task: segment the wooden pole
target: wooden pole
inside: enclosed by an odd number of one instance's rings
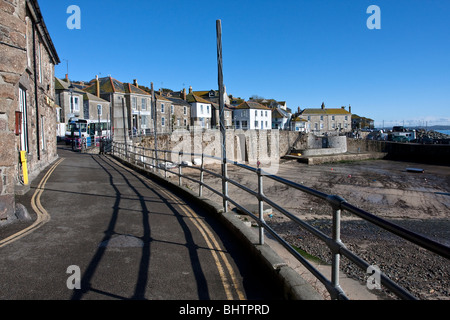
[[[219,96],[220,120],[220,128],[222,139],[222,190],[224,195],[223,200],[224,211],[227,212],[228,210],[228,200],[225,198],[228,197],[227,169],[226,141],[226,133],[224,117],[224,97],[223,74],[222,47],[222,31],[221,20],[216,20],[217,46],[218,73]]]
[[[153,109],[154,129],[154,146],[156,163],[155,164],[155,172],[157,172],[158,165],[158,161],[157,142],[157,113],[156,94],[154,88],[153,82],[151,82],[151,90]]]

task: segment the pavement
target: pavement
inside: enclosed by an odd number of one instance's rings
[[[174,193],[157,182],[125,167],[109,156],[74,153],[63,146],[58,146],[59,160],[43,172],[33,181],[29,192],[16,199],[26,207],[33,219],[29,221],[18,222],[0,228],[0,300],[240,300],[283,299],[283,293],[268,280],[257,260],[251,259],[246,249],[227,228],[189,197]]]

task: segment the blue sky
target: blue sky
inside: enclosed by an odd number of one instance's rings
[[[413,125],[450,124],[450,1],[446,0],[296,0],[290,1],[242,0],[210,1],[196,0],[165,0],[131,1],[39,0],[44,19],[62,62],[56,68],[56,76],[63,78],[67,72],[66,60],[69,62],[69,75],[72,80],[91,80],[97,75],[104,76],[110,75],[122,82],[132,82],[134,78],[142,85],[168,88],[178,90],[192,86],[194,90],[217,89],[216,19],[222,19],[224,81],[228,93],[246,99],[254,95],[286,101],[290,109],[319,108],[323,101],[328,108],[352,105],[352,112],[375,120],[377,126],[398,124]],[[66,9],[71,5],[78,5],[81,10],[81,30],[68,30],[66,22],[70,16]],[[366,22],[371,15],[366,12],[369,5],[377,5],[381,11],[381,30],[368,30]]]

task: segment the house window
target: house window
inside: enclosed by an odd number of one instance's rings
[[[261,111],[261,117],[263,117],[263,111]]]
[[[257,130],[259,123],[258,121],[255,121],[255,127]]]
[[[141,128],[144,129],[148,127],[148,116],[142,116],[141,121]]]
[[[268,121],[265,121],[265,127],[268,128]]]
[[[325,117],[321,116],[320,115],[320,120],[323,121],[323,118]]]
[[[161,124],[163,128],[165,125],[165,117],[162,117],[161,120]]]
[[[333,122],[335,120],[335,116],[333,114],[332,118]]]
[[[188,107],[184,106],[183,113],[185,115],[187,115],[187,108]]]
[[[79,112],[80,110],[79,101],[79,97],[75,96],[73,96],[72,99],[72,111],[71,113]]]
[[[265,111],[265,117],[269,116],[268,115],[268,113],[269,112]]]
[[[28,145],[28,136],[27,115],[27,106],[26,91],[21,88],[19,88],[19,109],[22,114],[21,129],[21,133],[20,137],[21,143],[21,151],[24,151],[29,152]]]
[[[320,129],[322,130],[324,128],[324,124],[322,123],[320,123]]]
[[[161,104],[161,113],[165,113],[164,104]]]
[[[236,122],[235,126],[236,124],[236,129],[239,129],[240,127],[240,121],[236,121]]]
[[[200,113],[203,114],[203,105],[200,105]]]
[[[97,106],[97,112],[98,116],[102,116],[102,106],[103,105],[99,104]]]
[[[207,107],[207,114],[210,114],[210,106],[209,105],[205,106]]]
[[[243,120],[242,123],[242,129],[248,129],[248,124],[246,120]]]
[[[132,97],[132,109],[135,110],[137,109],[137,99],[136,97]]]
[[[184,125],[186,128],[187,124],[187,119],[184,119]]]
[[[171,105],[171,114],[175,113],[174,112],[174,105]]]
[[[257,110],[255,110],[255,116],[259,115],[258,114]]]
[[[145,98],[142,98],[141,101],[141,110],[146,110],[147,108],[147,102]]]

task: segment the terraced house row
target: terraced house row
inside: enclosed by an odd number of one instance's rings
[[[60,120],[61,125],[66,124],[68,119],[75,117],[82,117],[96,121],[96,113],[95,108],[89,107],[92,103],[101,103],[101,117],[110,120],[114,136],[121,137],[125,131],[130,135],[148,135],[153,133],[155,126],[158,133],[169,133],[175,130],[207,130],[220,128],[219,92],[215,90],[203,91],[194,91],[191,86],[188,93],[185,88],[179,91],[164,89],[153,90],[145,86],[140,86],[136,79],[131,83],[122,82],[109,76],[102,78],[96,78],[86,83],[82,82],[73,83],[68,79],[56,79],[57,96],[64,116]],[[279,102],[275,100],[257,99],[244,100],[227,94],[225,88],[224,97],[224,114],[223,123],[226,129],[257,130],[288,130],[321,134],[328,132],[346,133],[352,131],[352,119],[351,108],[325,108],[324,104],[319,108],[306,108],[293,114],[284,101]],[[62,104],[70,100],[69,96],[73,97],[72,104]],[[78,105],[85,105],[82,110]],[[87,104],[86,99],[93,102]]]

